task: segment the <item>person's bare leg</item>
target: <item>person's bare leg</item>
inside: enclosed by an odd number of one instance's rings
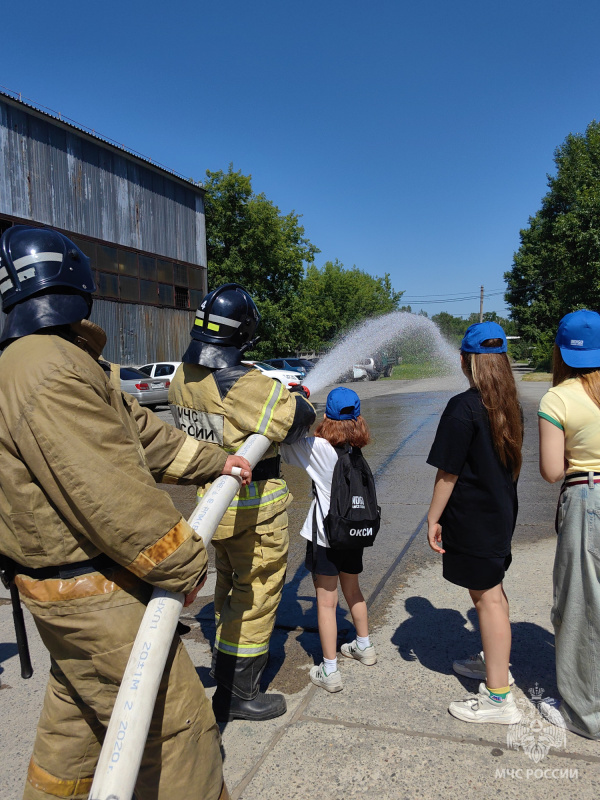
[[[470,594],[478,615],[487,676],[486,684],[488,688],[500,689],[508,686],[508,678],[511,643],[511,633],[508,601],[501,583],[489,590],[469,590]]]
[[[337,584],[338,580],[337,576],[328,576],[316,575],[314,579],[317,601],[318,628],[324,658],[334,660],[337,656],[337,630],[336,611],[338,600]]]
[[[369,635],[367,606],[359,586],[359,575],[340,572],[340,582],[343,594],[349,608],[358,637],[366,637]]]

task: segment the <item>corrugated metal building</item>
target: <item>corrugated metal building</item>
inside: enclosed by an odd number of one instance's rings
[[[194,312],[207,289],[204,193],[202,187],[135,154],[0,91],[0,233],[14,223],[52,226],[66,233],[92,260],[98,289],[91,319],[106,329],[108,340],[105,356],[116,363],[139,364],[157,360],[179,360],[188,342]]]

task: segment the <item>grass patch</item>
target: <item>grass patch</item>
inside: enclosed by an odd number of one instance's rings
[[[438,377],[446,372],[443,366],[435,362],[426,362],[421,364],[404,363],[393,367],[392,374],[389,380],[412,380],[425,378]]]
[[[544,372],[531,372],[522,376],[521,381],[541,382],[552,382],[552,373]]]

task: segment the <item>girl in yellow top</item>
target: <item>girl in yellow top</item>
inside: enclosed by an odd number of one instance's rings
[[[553,573],[554,599],[552,614],[555,636],[557,683],[563,702],[548,698],[539,708],[551,721],[585,737],[600,740],[600,325],[600,315],[594,311],[580,310],[566,315],[560,323],[554,348],[553,385],[542,399],[539,407],[540,473],[547,482],[554,483],[564,478],[557,511],[557,548]]]

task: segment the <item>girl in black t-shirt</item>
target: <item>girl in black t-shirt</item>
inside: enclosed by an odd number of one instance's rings
[[[443,414],[427,462],[438,468],[428,519],[428,542],[433,551],[443,554],[443,575],[447,580],[468,589],[478,614],[483,652],[464,660],[454,662],[453,667],[458,674],[482,679],[478,694],[450,704],[449,712],[463,721],[514,724],[522,716],[512,697],[509,684],[513,682],[509,670],[511,639],[508,601],[501,582],[511,560],[511,541],[516,521],[517,507],[516,481],[520,470],[523,433],[522,415],[508,358],[505,333],[496,322],[484,322],[470,326],[461,342],[461,365],[471,388],[450,400]]]

